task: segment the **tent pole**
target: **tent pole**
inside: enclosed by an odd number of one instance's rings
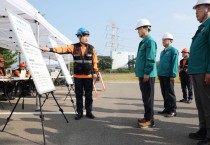
[[[19,59],[18,57],[19,63],[20,65],[21,61],[21,52],[18,52],[18,55]]]
[[[38,46],[39,48],[39,22],[35,20],[36,26],[36,35],[35,33],[36,37],[36,38]],[[36,95],[36,111],[39,111],[40,110],[39,101],[39,95]]]
[[[49,55],[49,67],[50,65],[50,60],[51,60]]]

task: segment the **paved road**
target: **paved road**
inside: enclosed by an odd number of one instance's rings
[[[51,96],[49,98],[46,102],[43,108],[45,116],[44,126],[45,130],[46,142],[47,145],[158,145],[156,144],[165,145],[196,145],[197,141],[192,140],[188,138],[188,133],[197,131],[198,127],[197,111],[195,106],[194,99],[192,104],[181,103],[177,102],[178,109],[177,110],[178,116],[174,118],[166,118],[157,114],[157,111],[161,111],[163,108],[163,103],[159,83],[155,84],[155,117],[156,127],[151,129],[140,129],[137,125],[137,118],[143,118],[143,106],[139,88],[137,82],[106,82],[106,92],[103,92],[101,84],[96,85],[99,93],[99,97],[94,97],[94,113],[96,117],[94,120],[88,119],[85,117],[78,121],[74,120],[75,113],[69,98],[65,101],[64,100],[67,89],[64,87],[57,87],[56,90],[55,95],[60,105],[63,109],[69,122],[67,123],[62,115],[61,115],[55,102]],[[39,112],[35,112],[35,101],[34,97],[26,97],[24,104],[24,110],[22,110],[22,100],[21,100],[10,121],[3,132],[0,132],[0,144],[5,145],[39,145],[43,144],[43,139],[40,120],[39,116]],[[3,102],[5,109],[1,109],[0,118],[0,129],[2,129],[8,116],[17,99],[13,101],[12,100],[13,106],[10,106],[7,102]],[[175,87],[177,97],[177,101],[182,98],[180,84],[176,84]],[[73,98],[75,100],[74,95]]]

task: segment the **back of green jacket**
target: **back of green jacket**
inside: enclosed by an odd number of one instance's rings
[[[148,35],[140,42],[139,46],[136,59],[135,70],[136,77],[143,77],[145,74],[150,76],[151,77],[156,77],[157,73],[156,66],[156,57],[157,45],[153,38],[149,35]]]
[[[167,50],[163,50],[160,55],[160,60],[158,66],[158,76],[164,76],[172,78],[175,78],[177,76],[178,72],[178,59],[179,53],[177,49],[171,46],[169,46]]]

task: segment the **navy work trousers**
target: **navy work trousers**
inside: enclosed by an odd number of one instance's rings
[[[75,87],[76,99],[77,112],[80,113],[84,112],[83,111],[83,95],[85,95],[85,108],[87,112],[91,112],[92,110],[92,106],[93,100],[92,96],[93,84],[93,79],[91,78],[74,78]]]
[[[170,78],[171,77],[159,76],[160,85],[162,94],[164,101],[164,109],[169,112],[171,113],[174,112],[176,113],[176,107],[177,109],[176,102],[176,98],[174,90],[174,81],[171,81]]]
[[[206,85],[205,81],[204,83],[205,78],[205,74],[196,74],[191,76],[193,76],[194,93],[195,95],[195,102],[198,110],[199,124],[199,128],[201,129],[205,129],[207,132],[206,138],[210,138],[210,85]]]
[[[192,78],[190,78],[188,74],[186,73],[188,72],[182,71],[181,70],[180,75],[181,86],[183,94],[183,98],[187,100],[187,99],[191,99],[192,101],[193,97],[193,93],[192,88],[193,84],[192,82]]]
[[[142,101],[143,99],[145,113],[144,114],[144,119],[149,120],[153,119],[154,113],[154,86],[155,78],[153,77],[148,80],[150,81],[144,82],[143,83],[143,78],[139,78],[139,84],[142,95]]]

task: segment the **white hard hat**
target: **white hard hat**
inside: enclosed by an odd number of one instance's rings
[[[162,38],[163,39],[169,39],[173,40],[174,39],[172,34],[167,32],[165,33],[164,34]]]
[[[203,4],[210,4],[210,0],[198,0],[197,4],[192,8],[195,9],[196,9],[197,6]]]
[[[149,20],[145,19],[141,19],[137,22],[137,26],[135,30],[136,30],[140,27],[144,26],[148,26],[151,27],[151,24]]]

